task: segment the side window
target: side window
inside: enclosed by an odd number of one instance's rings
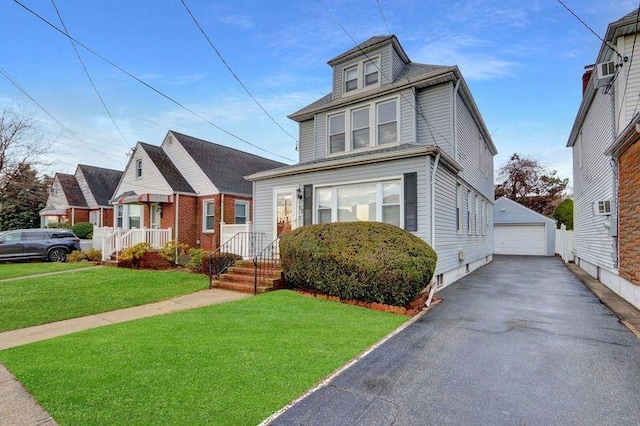
[[[237,224],[246,224],[247,222],[248,210],[248,203],[243,201],[236,201],[235,206],[235,214],[234,223]]]
[[[213,200],[208,201],[204,201],[203,208],[203,231],[208,232],[214,231],[215,222],[214,224],[214,209],[215,205]]]
[[[31,241],[35,240],[39,240],[48,239],[49,238],[47,233],[38,231],[34,231],[36,232],[29,232],[25,233],[25,240],[31,240]]]
[[[22,232],[13,232],[11,233],[7,233],[3,238],[4,241],[7,242],[11,242],[20,241],[22,238]]]

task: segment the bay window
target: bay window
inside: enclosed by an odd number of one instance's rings
[[[130,204],[129,207],[128,217],[129,221],[129,229],[141,229],[142,205],[136,204]]]

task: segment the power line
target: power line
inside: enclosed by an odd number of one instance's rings
[[[382,18],[386,27],[387,31],[387,32],[390,36],[392,34],[389,26],[385,16],[381,5],[380,0],[376,0],[377,5]]]
[[[126,138],[119,127],[101,95],[89,73],[89,72],[82,58],[77,49],[73,40],[69,35],[69,33],[64,21],[58,8],[54,0],[50,0],[53,6],[64,30],[79,61],[86,76],[94,90],[102,105],[118,132],[128,147],[131,148],[131,145]]]
[[[359,51],[365,56],[367,60],[374,64],[376,68],[387,81],[392,82],[390,78],[384,74],[376,62],[371,59],[365,51],[361,48],[359,43],[355,40],[342,24],[335,17],[320,0],[318,1],[325,11],[351,40]],[[433,142],[437,145],[436,139],[433,133],[433,129],[445,142],[448,142],[447,138],[440,133],[437,129],[433,128],[422,111],[416,106],[415,102],[408,98],[400,91],[400,96],[411,105],[414,110],[423,120],[426,125]]]
[[[590,27],[575,13],[561,0],[557,0],[558,2],[586,28],[601,41],[617,54],[620,58],[622,56],[616,49],[607,42]]]
[[[190,16],[196,26],[205,38],[213,50],[231,74],[244,90],[247,94],[279,129],[286,134],[298,144],[298,140],[282,127],[273,117],[254,96],[248,89],[246,86],[232,69],[228,63],[223,57],[210,38],[201,26],[187,5],[185,0],[181,0],[181,2],[187,12]]]
[[[162,97],[188,112],[198,118],[224,133],[242,142],[262,151],[292,162],[296,161],[263,148],[244,139],[227,130],[216,124],[182,104],[168,95],[162,92],[116,64],[102,55],[87,46],[72,36],[67,34],[49,21],[22,3],[18,0],[12,0],[17,4],[38,18],[53,29],[67,37],[86,50],[123,73],[156,93]]]

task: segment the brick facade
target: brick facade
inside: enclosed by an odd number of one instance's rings
[[[619,255],[619,275],[635,285],[640,285],[640,143],[636,142],[619,157],[618,209],[619,213],[618,233]]]

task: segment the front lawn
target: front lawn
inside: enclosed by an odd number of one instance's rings
[[[408,319],[401,316],[304,296],[287,289],[235,302],[99,328],[0,352],[0,359],[61,425],[148,424],[217,424],[240,425],[257,424],[285,405]]]
[[[89,262],[28,262],[26,263],[0,263],[0,280],[8,279],[45,273],[63,271],[94,266],[94,264]]]
[[[190,293],[207,288],[209,279],[205,275],[184,272],[140,270],[106,267],[97,269],[83,270],[72,273],[10,281],[0,283],[0,331],[5,331],[134,306],[155,302]]]

